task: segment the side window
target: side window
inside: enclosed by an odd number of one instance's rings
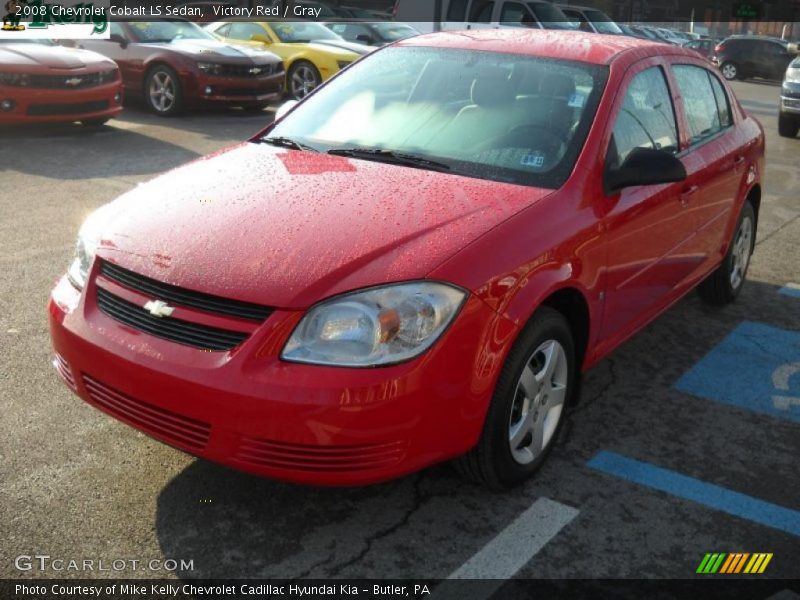
[[[256,35],[265,35],[265,31],[258,25],[254,23],[240,22],[232,23],[228,36],[233,39],[244,40],[251,40],[251,36]]]
[[[664,74],[660,67],[652,67],[636,75],[630,83],[624,97],[623,102],[614,127],[608,154],[607,165],[611,168],[621,165],[631,151],[636,148],[660,149],[674,153],[678,151],[678,140],[676,120],[674,109]]]
[[[724,128],[731,126],[732,122],[729,98],[718,78],[712,74],[707,72],[716,101],[721,126]]]
[[[474,0],[470,11],[469,22],[474,23],[490,23],[494,6],[494,0]]]
[[[698,143],[704,139],[717,133],[723,128],[722,115],[718,108],[717,99],[712,87],[711,76],[706,69],[700,67],[688,65],[674,65],[673,70],[682,97],[689,126],[692,144]],[[731,118],[728,112],[727,119]]]
[[[222,37],[228,37],[230,31],[231,25],[230,23],[226,23],[214,31],[214,33]]]
[[[500,20],[500,24],[515,26],[536,26],[537,22],[525,5],[518,2],[504,2],[501,13]]]
[[[446,20],[452,22],[464,22],[466,19],[467,0],[450,0]]]
[[[588,32],[592,32],[592,28],[585,17],[581,12],[573,10],[562,9],[562,11],[571,21],[579,24],[579,30]]]

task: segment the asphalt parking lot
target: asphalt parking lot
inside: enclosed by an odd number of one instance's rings
[[[800,228],[800,141],[777,137],[777,84],[742,82],[733,85],[744,106],[762,120],[767,131],[767,173],[756,248],[747,284],[737,303],[717,312],[704,306],[696,295],[690,295],[585,376],[580,403],[572,410],[559,444],[538,476],[522,488],[501,495],[463,481],[445,464],[395,482],[359,489],[314,489],[263,480],[197,460],[149,438],[84,404],[63,385],[53,370],[45,307],[50,287],[68,265],[79,224],[91,210],[158,173],[245,138],[265,124],[271,115],[230,111],[197,113],[169,121],[152,117],[135,107],[96,132],[75,125],[0,131],[0,261],[5,282],[0,291],[0,336],[2,340],[0,470],[0,577],[79,576],[78,572],[18,571],[15,556],[41,554],[64,558],[192,560],[193,570],[114,572],[129,577],[262,577],[269,578],[338,577],[437,578],[467,572],[487,577],[576,578],[692,578],[706,553],[773,553],[762,577],[799,578],[800,509],[800,286]],[[513,561],[495,559],[510,548],[518,548]],[[520,535],[537,540],[518,549]]]

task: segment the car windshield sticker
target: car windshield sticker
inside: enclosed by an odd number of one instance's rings
[[[540,168],[544,166],[545,157],[544,154],[539,151],[532,151],[524,155],[519,163],[523,166],[536,168]]]
[[[574,108],[583,108],[586,100],[586,96],[580,93],[576,93],[572,93],[568,101],[568,106]]]

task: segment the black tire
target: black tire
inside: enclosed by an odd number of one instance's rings
[[[465,455],[456,459],[453,464],[462,476],[494,490],[508,489],[526,481],[539,469],[552,449],[565,420],[566,412],[576,385],[577,369],[573,337],[567,320],[561,313],[549,307],[541,307],[533,316],[519,336],[511,350],[502,369],[484,424],[481,436],[476,446]],[[509,438],[521,377],[525,368],[536,356],[535,351],[549,341],[556,341],[562,347],[566,361],[566,389],[563,403],[555,430],[542,449],[529,464],[522,464],[513,457]],[[540,414],[543,420],[546,413],[543,409]]]
[[[781,137],[795,138],[800,130],[800,117],[793,117],[780,113],[778,119],[778,132]]]
[[[751,203],[748,199],[744,204],[731,240],[727,254],[718,268],[705,280],[698,286],[698,291],[702,299],[709,304],[719,306],[729,304],[736,299],[743,288],[755,243],[756,231],[755,213]],[[734,284],[733,273],[736,258],[737,243],[742,232],[742,226],[746,219],[750,221],[752,228],[750,238],[746,263],[739,282]]]
[[[96,119],[85,119],[80,121],[82,125],[92,128],[98,128],[106,124],[111,118],[98,118]]]
[[[322,78],[317,68],[311,62],[303,60],[299,60],[292,64],[287,74],[287,93],[291,99],[300,100],[322,83]],[[299,78],[308,83],[308,86],[299,86]]]
[[[145,104],[150,111],[159,116],[166,117],[174,116],[180,113],[183,107],[183,98],[181,84],[176,71],[167,65],[160,64],[153,67],[147,72],[144,82],[143,97]],[[166,81],[165,78],[172,84],[170,88],[172,95],[171,99],[165,94],[165,100],[162,104],[155,95],[158,84]]]
[[[723,76],[726,80],[731,81],[736,80],[741,78],[741,73],[739,67],[735,63],[730,61],[726,61],[720,66],[720,70]]]

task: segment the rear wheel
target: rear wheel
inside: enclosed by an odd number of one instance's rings
[[[751,202],[747,201],[743,206],[733,238],[722,264],[699,286],[698,290],[702,298],[707,302],[714,305],[723,305],[733,302],[737,297],[743,287],[754,246],[756,230],[755,225],[755,214]]]
[[[725,79],[730,81],[738,79],[740,75],[739,74],[738,66],[732,62],[726,62],[721,65],[720,70],[722,74]]]
[[[523,483],[538,470],[551,450],[559,433],[574,386],[576,371],[574,343],[569,325],[562,313],[548,307],[542,307],[534,315],[511,350],[499,378],[478,445],[468,453],[454,462],[461,475],[494,489],[504,489]]]
[[[778,120],[778,131],[780,136],[785,137],[793,138],[797,136],[798,132],[800,132],[800,116],[796,117],[791,117],[780,112]]]
[[[178,75],[171,67],[164,65],[157,65],[150,70],[145,78],[144,93],[144,100],[149,110],[157,115],[166,117],[178,114],[182,106],[182,92]]]

